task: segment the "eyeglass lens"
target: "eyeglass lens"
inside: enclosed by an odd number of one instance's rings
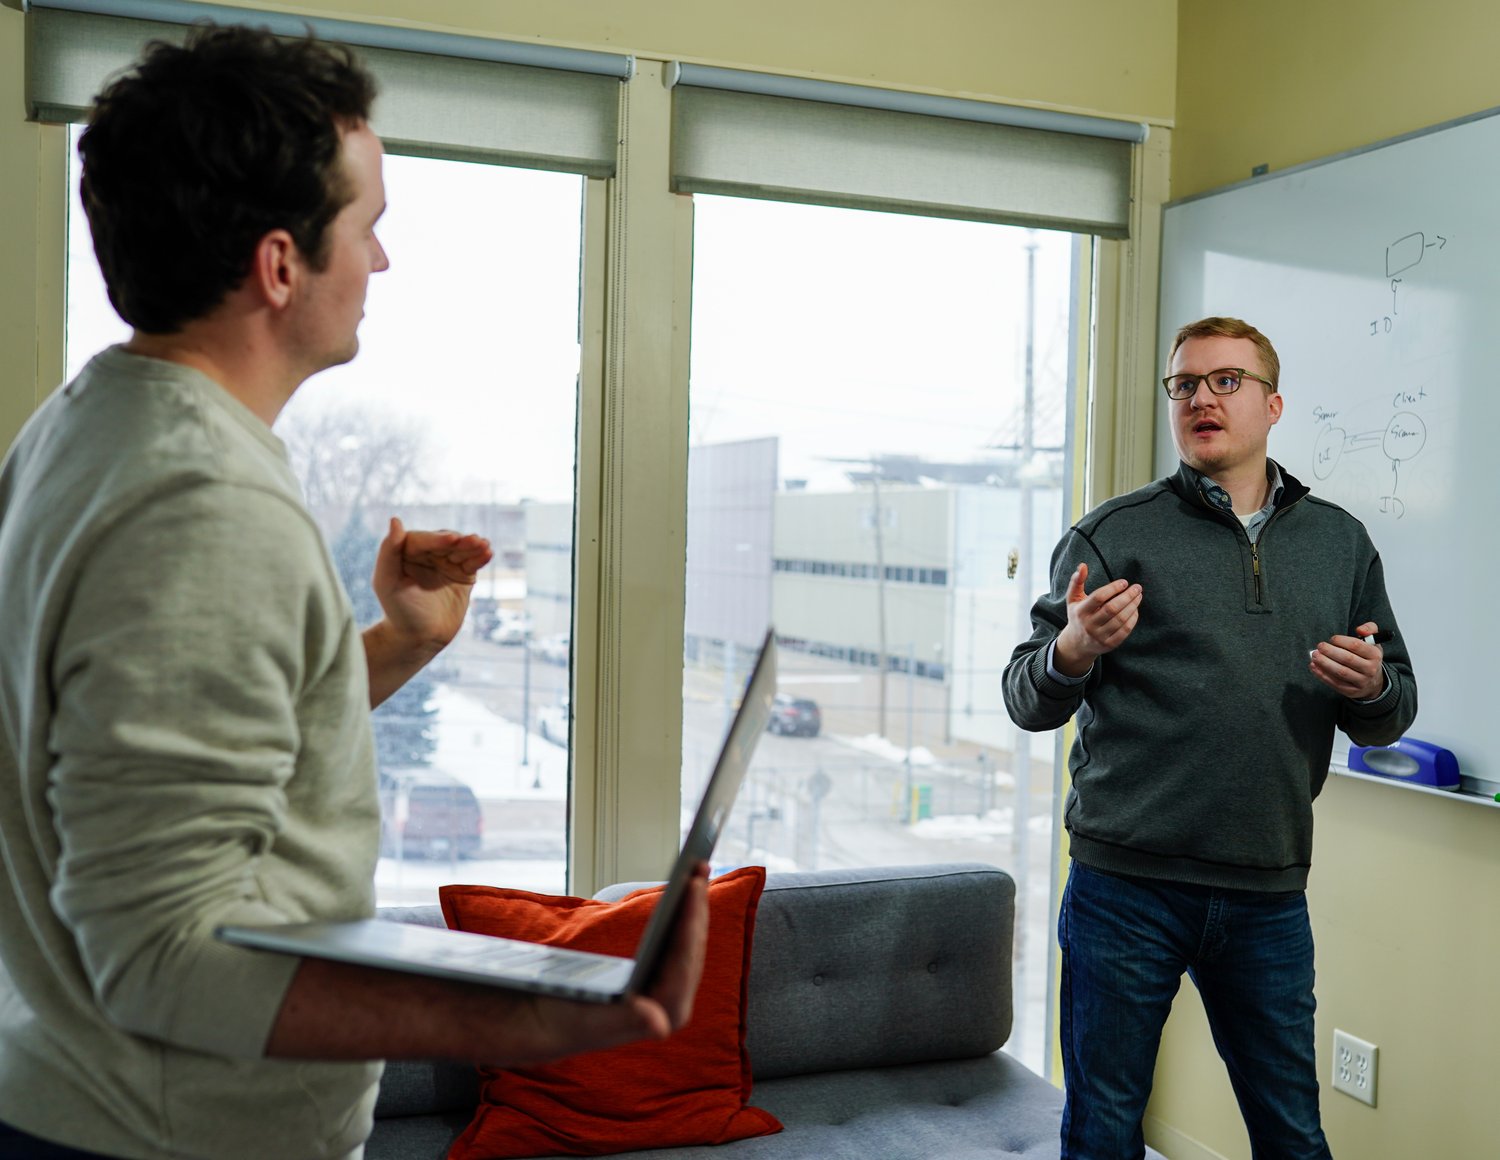
[[[1232,368],[1222,368],[1203,375],[1182,374],[1167,377],[1167,389],[1170,397],[1180,400],[1188,398],[1195,394],[1200,381],[1206,382],[1211,392],[1218,395],[1226,395],[1235,392],[1241,385],[1241,370]]]

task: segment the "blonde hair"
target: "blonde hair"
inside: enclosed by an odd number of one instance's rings
[[[1262,358],[1266,377],[1271,381],[1266,393],[1276,393],[1279,389],[1280,361],[1275,349],[1268,338],[1253,326],[1237,318],[1221,317],[1209,317],[1183,326],[1177,333],[1169,355],[1169,363],[1183,343],[1191,339],[1214,337],[1237,339],[1247,339],[1254,343]]]

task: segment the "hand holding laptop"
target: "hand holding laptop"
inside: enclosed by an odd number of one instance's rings
[[[665,1038],[689,1020],[704,964],[708,924],[707,863],[698,863],[690,875],[655,983],[644,991],[607,1004],[585,1002],[389,970],[380,970],[330,959],[307,958],[300,964],[266,1046],[266,1057],[330,1059],[407,1058],[453,1058],[497,1066],[526,1065],[648,1038]]]
[[[700,862],[695,868],[682,901],[682,908],[657,977],[646,994],[628,994],[622,1002],[605,1005],[542,997],[535,998],[539,1039],[536,1057],[512,1061],[526,1065],[581,1052],[597,1050],[647,1038],[664,1039],[689,1021],[704,966],[708,925],[708,863]]]

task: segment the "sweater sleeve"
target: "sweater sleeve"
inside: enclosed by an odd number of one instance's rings
[[[1108,581],[1100,557],[1085,536],[1075,527],[1067,532],[1054,550],[1051,563],[1050,590],[1035,601],[1031,616],[1034,634],[1016,647],[1003,675],[1003,695],[1009,716],[1018,726],[1031,732],[1059,728],[1073,716],[1093,682],[1093,675],[1086,681],[1071,684],[1058,681],[1048,673],[1049,647],[1067,623],[1066,594],[1068,584],[1079,563],[1089,564],[1088,590]]]
[[[83,970],[106,1017],[127,1031],[191,1049],[244,1058],[259,1055],[299,960],[229,947],[212,934],[221,923],[274,923],[291,919],[263,900],[256,868],[286,822],[287,792],[299,749],[296,698],[317,665],[315,619],[342,615],[316,536],[286,497],[245,487],[202,483],[153,498],[118,520],[82,565],[52,663],[56,698],[49,797],[60,848],[52,905],[77,942]]]
[[[1394,634],[1383,647],[1386,687],[1380,696],[1367,703],[1346,699],[1340,707],[1339,726],[1358,746],[1387,745],[1399,739],[1415,720],[1418,705],[1416,683],[1405,641],[1400,632],[1386,592],[1382,560],[1372,550],[1372,560],[1361,583],[1357,585],[1353,597],[1351,625],[1372,621]]]

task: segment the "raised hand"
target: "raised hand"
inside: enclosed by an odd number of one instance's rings
[[[1086,592],[1088,565],[1081,562],[1069,581],[1066,596],[1068,623],[1058,636],[1053,654],[1053,662],[1060,671],[1070,676],[1081,676],[1088,672],[1095,658],[1115,649],[1127,639],[1137,623],[1143,593],[1141,586],[1119,579],[1100,586],[1091,593]]]
[[[406,531],[400,520],[392,517],[389,530],[378,551],[372,586],[392,631],[415,646],[430,646],[434,652],[449,644],[463,623],[477,572],[494,557],[487,539],[451,531]]]
[[[381,621],[365,629],[363,639],[367,661],[371,707],[377,707],[450,643],[462,625],[477,572],[493,557],[489,542],[482,537],[449,531],[407,533],[400,520],[392,517],[388,534],[379,546],[371,585],[385,615]]]

